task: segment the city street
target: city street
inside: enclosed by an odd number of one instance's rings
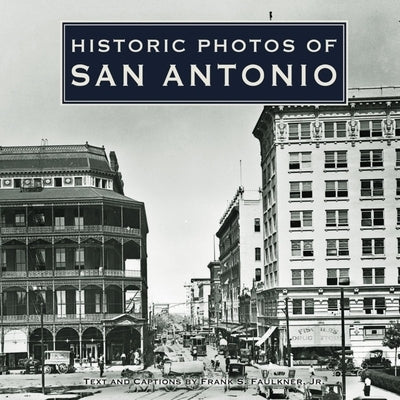
[[[44,396],[40,392],[41,375],[0,375],[0,399],[16,400],[22,397],[31,400],[54,399],[71,399],[86,396],[100,400],[112,398],[118,398],[118,400],[131,399],[142,399],[149,400],[161,398],[165,400],[215,399],[222,398],[254,399],[257,395],[255,385],[250,386],[247,391],[233,390],[224,393],[224,385],[205,385],[195,390],[189,390],[182,386],[174,391],[166,391],[164,385],[157,385],[154,391],[144,392],[135,392],[130,380],[121,378],[122,366],[114,366],[106,370],[104,380],[98,380],[99,376],[96,366],[89,370],[64,375],[58,374],[46,375],[46,385],[53,388],[52,393]],[[208,345],[207,357],[199,358],[205,362],[206,366],[205,377],[216,380],[222,378],[223,374],[221,370],[215,372],[211,370],[210,360],[215,356],[216,350]],[[347,377],[347,400],[357,397],[362,395],[362,384],[358,377]],[[396,395],[378,388],[372,387],[371,396],[378,396],[390,400],[400,399],[400,396]],[[248,380],[260,378],[260,371],[254,366],[246,367]],[[183,354],[186,361],[191,359],[189,350],[178,345],[173,345],[175,350]],[[149,370],[153,372],[155,379],[162,379],[162,375],[160,370],[150,366]],[[302,399],[302,395],[298,393],[290,393],[290,400]],[[19,393],[9,393],[8,388],[19,389]],[[21,389],[25,388],[26,392],[22,394]],[[221,365],[223,371],[225,366]]]

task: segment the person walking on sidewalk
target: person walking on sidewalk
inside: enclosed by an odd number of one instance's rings
[[[100,378],[103,377],[104,371],[104,357],[102,354],[99,358],[98,363],[100,371]]]
[[[366,375],[366,377],[364,381],[364,387],[363,391],[365,396],[368,397],[370,396],[371,383],[372,383],[370,378],[369,375]]]

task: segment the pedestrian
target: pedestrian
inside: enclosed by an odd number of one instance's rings
[[[370,396],[371,383],[372,383],[370,378],[369,375],[366,375],[366,377],[364,381],[364,386],[363,391],[365,396],[368,397]]]
[[[104,356],[102,355],[100,355],[98,362],[99,367],[100,371],[100,378],[103,377],[104,369]]]
[[[139,365],[140,363],[140,355],[138,350],[137,349],[134,353],[134,365]]]
[[[230,371],[229,370],[230,360],[229,352],[226,356],[225,360],[226,372]]]
[[[126,365],[126,354],[123,352],[122,351],[121,358],[122,364],[123,366]]]
[[[310,363],[309,372],[311,376],[314,376],[315,374],[315,370],[313,365],[311,364]]]
[[[197,348],[195,345],[192,350],[192,352],[193,360],[196,361],[197,359]]]

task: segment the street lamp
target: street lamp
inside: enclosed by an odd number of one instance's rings
[[[37,287],[33,286],[32,289],[36,296],[35,303],[35,308],[37,312],[37,310],[36,305],[39,298],[40,317],[41,337],[41,377],[42,389],[42,393],[45,394],[45,385],[44,364],[44,320],[43,322],[44,307],[45,305],[41,292],[45,289],[41,287]]]

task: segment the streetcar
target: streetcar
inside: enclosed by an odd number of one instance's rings
[[[206,356],[207,354],[206,341],[204,337],[199,335],[197,336],[192,336],[190,340],[191,342],[191,353],[193,353],[193,348],[196,347],[197,349],[197,356]]]

